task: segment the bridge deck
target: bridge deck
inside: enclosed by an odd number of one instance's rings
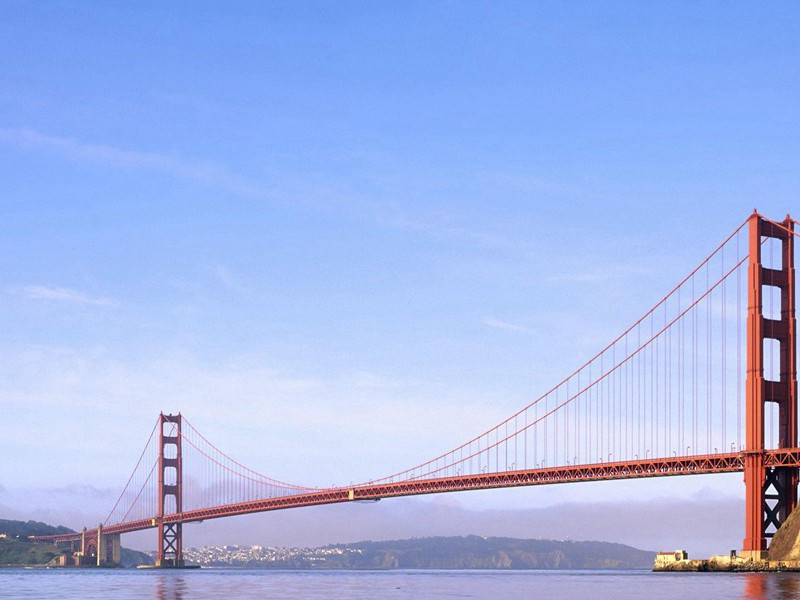
[[[339,488],[199,509],[163,516],[164,523],[186,523],[231,516],[308,506],[339,503],[353,501],[449,492],[592,481],[735,472],[744,470],[744,453],[721,453],[706,455],[644,459],[629,461],[574,465],[451,477],[386,483]],[[787,466],[800,467],[800,448],[764,451],[766,467]],[[110,525],[102,529],[105,534],[127,533],[156,527],[156,518]],[[80,539],[81,533],[46,536],[37,536],[31,539],[57,541],[74,541]]]

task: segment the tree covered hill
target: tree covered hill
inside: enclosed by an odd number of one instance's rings
[[[49,535],[74,532],[73,530],[63,526],[53,526],[40,522],[30,520],[28,521],[23,521],[0,519],[0,534],[4,533],[11,537],[27,538],[28,536],[39,535]]]
[[[346,545],[361,552],[339,555],[347,561],[346,568],[455,569],[607,569],[652,568],[655,552],[645,551],[621,544],[592,541],[566,541],[493,537],[466,536],[462,537],[438,537],[379,542],[366,541]],[[337,556],[332,554],[330,563],[335,563]]]
[[[45,543],[35,543],[28,540],[27,536],[40,535],[49,535],[74,532],[65,526],[55,526],[35,521],[23,521],[0,519],[0,534],[6,534],[8,538],[0,539],[0,565],[39,565],[46,564],[53,558],[64,551],[54,545]],[[152,564],[152,559],[145,553],[122,547],[121,560],[123,566],[135,566],[141,564]]]
[[[607,569],[652,568],[655,553],[641,550],[621,544],[592,541],[566,541],[493,537],[466,536],[462,537],[439,537],[380,542],[361,542],[349,545],[361,552],[344,554],[351,563],[350,567],[363,568],[377,568],[488,569]]]

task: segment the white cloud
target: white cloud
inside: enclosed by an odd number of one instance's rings
[[[112,299],[105,297],[94,297],[78,291],[67,288],[59,287],[51,287],[39,285],[28,285],[17,288],[10,289],[9,292],[16,294],[30,300],[52,301],[69,303],[83,305],[106,306],[117,306],[118,302]]]
[[[490,327],[518,333],[532,334],[536,332],[531,328],[521,325],[508,322],[492,317],[487,317],[482,320],[484,324]]]
[[[225,265],[216,265],[213,271],[215,277],[220,286],[237,294],[244,294],[246,289],[235,275]]]
[[[251,197],[266,198],[270,192],[264,187],[253,183],[231,173],[222,165],[211,163],[192,163],[174,156],[157,153],[127,150],[108,145],[85,143],[74,139],[49,135],[30,129],[18,129],[0,128],[0,140],[28,150],[49,150],[57,152],[72,160],[100,163],[122,168],[152,169],[176,177],[216,187],[233,193]]]
[[[71,160],[106,165],[123,169],[141,169],[159,172],[177,178],[202,184],[241,196],[265,201],[287,203],[311,208],[318,211],[346,211],[357,217],[364,218],[391,228],[421,233],[434,237],[466,239],[479,245],[494,245],[507,243],[502,235],[475,230],[453,223],[454,216],[440,213],[410,214],[398,202],[361,198],[351,190],[343,191],[324,185],[314,185],[305,178],[284,180],[281,187],[265,185],[234,173],[224,165],[212,162],[190,162],[174,155],[125,149],[105,144],[87,143],[71,138],[50,135],[28,128],[0,128],[0,141],[28,151],[45,150],[57,153]],[[220,279],[226,285],[225,276],[221,274]]]
[[[598,283],[650,274],[651,270],[645,268],[627,265],[610,265],[608,266],[596,266],[589,270],[579,271],[565,271],[560,274],[552,276],[547,279],[551,282]]]
[[[13,408],[9,422],[28,423],[36,416],[37,428],[48,441],[26,455],[26,476],[36,483],[40,473],[51,473],[62,484],[85,481],[111,484],[132,467],[158,412],[183,412],[194,426],[232,457],[268,475],[305,485],[323,485],[375,478],[409,467],[455,446],[509,415],[512,410],[487,401],[487,391],[457,389],[453,386],[395,379],[363,370],[323,375],[284,372],[268,357],[245,357],[220,364],[203,364],[189,356],[163,355],[151,360],[124,362],[111,358],[101,349],[77,351],[67,349],[32,347],[0,352],[0,396]],[[78,426],[89,410],[95,427],[109,435],[83,437],[70,447],[90,455],[103,456],[102,464],[73,467],[69,455],[52,456],[61,443],[56,433],[67,426]],[[19,448],[28,434],[0,424],[0,447]]]

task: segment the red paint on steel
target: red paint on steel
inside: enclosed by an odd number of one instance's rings
[[[743,543],[743,551],[757,551],[766,550],[766,539],[763,534],[763,483],[765,478],[763,463],[764,436],[763,417],[764,408],[763,393],[763,354],[761,260],[761,220],[755,212],[750,218],[749,241],[747,339],[746,410],[745,426],[746,430],[746,449],[744,469],[745,497],[745,535]]]
[[[165,523],[185,523],[245,514],[318,505],[348,502],[353,490],[353,501],[449,492],[607,480],[631,479],[735,472],[744,470],[744,453],[723,453],[718,454],[581,465],[526,470],[361,486],[353,488],[338,488],[321,491],[206,508],[162,516]],[[800,448],[764,451],[764,465],[770,467],[800,467]],[[146,519],[103,527],[103,532],[109,534],[129,533],[154,527],[153,520]],[[71,541],[80,538],[80,533],[38,536],[37,540]],[[87,530],[90,539],[96,535],[96,530]]]
[[[744,477],[745,487],[745,536],[742,547],[746,551],[755,552],[767,550],[768,525],[779,526],[797,506],[798,469],[794,466],[777,465],[769,484],[776,487],[773,494],[765,495],[768,483],[767,470],[770,466],[765,463],[765,402],[775,402],[778,407],[778,448],[793,448],[797,446],[796,326],[794,298],[794,242],[793,221],[789,216],[781,225],[765,219],[755,212],[750,218],[749,244],[747,337],[746,420],[746,443]],[[778,381],[766,381],[765,376],[764,342],[768,338],[779,342],[780,373]],[[765,285],[776,287],[781,291],[781,319],[766,318],[763,313],[763,289]],[[764,267],[762,257],[763,238],[774,238],[781,242],[782,269]],[[776,503],[771,508],[767,499]]]
[[[183,565],[182,550],[182,525],[180,521],[168,521],[165,517],[165,508],[167,500],[171,498],[174,502],[175,507],[174,514],[180,514],[182,510],[182,452],[181,415],[166,415],[161,412],[159,422],[158,490],[158,513],[156,519],[158,530],[158,545],[157,566],[179,566]],[[175,483],[166,483],[167,469],[174,469],[174,477],[169,479]],[[167,457],[165,450],[169,447],[174,447],[174,456]],[[165,426],[169,429],[169,433],[164,432]]]

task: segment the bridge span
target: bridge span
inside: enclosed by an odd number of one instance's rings
[[[320,488],[287,483],[261,474],[237,462],[211,443],[180,414],[160,414],[133,472],[103,525],[76,533],[34,538],[72,545],[83,562],[115,563],[120,534],[152,528],[158,529],[158,566],[182,566],[182,526],[186,523],[273,510],[425,494],[510,487],[743,471],[745,487],[744,555],[758,560],[767,556],[770,539],[796,507],[800,453],[798,442],[794,244],[796,221],[788,216],[778,223],[754,212],[684,279],[631,326],[572,373],[504,421],[442,455],[390,476],[347,486]]]

